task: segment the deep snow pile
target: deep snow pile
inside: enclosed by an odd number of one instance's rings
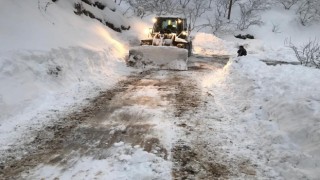
[[[285,131],[293,142],[298,145],[301,150],[311,155],[319,157],[320,153],[320,145],[319,147],[320,137],[320,81],[316,78],[320,76],[320,71],[317,69],[300,66],[289,65],[277,66],[268,66],[264,63],[260,62],[255,58],[247,58],[240,61],[242,73],[246,74],[255,81],[257,88],[256,92],[258,96],[263,97],[260,103],[268,115],[268,120],[277,122],[279,126],[279,129]]]
[[[317,179],[320,175],[320,155],[320,147],[318,142],[320,141],[320,116],[319,112],[320,104],[320,81],[316,78],[320,76],[320,70],[318,69],[296,65],[287,65],[267,66],[263,61],[265,57],[263,53],[250,54],[244,57],[234,57],[236,52],[237,42],[226,42],[210,35],[205,35],[209,37],[203,39],[212,39],[212,46],[207,51],[220,51],[221,46],[220,42],[224,42],[224,46],[231,45],[229,48],[230,54],[234,55],[227,66],[222,71],[214,72],[203,80],[203,85],[207,92],[213,95],[215,101],[224,115],[228,117],[219,127],[219,133],[216,135],[229,137],[233,142],[233,147],[223,143],[221,148],[231,153],[230,158],[237,156],[249,157],[252,162],[258,165],[257,169],[262,169],[257,176],[267,177],[275,179]],[[251,51],[259,52],[258,47],[253,45],[260,41],[256,40],[254,41],[247,41]],[[198,48],[207,49],[206,44]],[[273,50],[268,50],[271,55]]]
[[[94,96],[102,89],[111,87],[131,71],[126,68],[124,61],[127,51],[126,43],[128,44],[120,34],[110,29],[98,21],[85,16],[74,15],[74,6],[73,1],[57,1],[56,3],[30,0],[24,1],[12,0],[0,2],[1,7],[0,16],[6,18],[0,18],[0,83],[0,151],[2,155],[4,151],[12,146],[20,145],[17,141],[21,142],[33,140],[25,134],[21,139],[22,133],[31,132],[39,128],[44,124],[48,123],[67,112],[73,107],[88,102],[83,100]],[[115,14],[113,19],[116,23],[119,14]],[[110,12],[108,19],[114,16]]]

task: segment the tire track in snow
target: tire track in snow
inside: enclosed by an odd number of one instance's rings
[[[180,78],[178,83],[176,98],[172,100],[176,108],[175,116],[177,117],[176,124],[181,130],[183,132],[171,150],[172,156],[172,161],[174,162],[172,174],[174,179],[226,179],[230,173],[230,171],[227,166],[214,160],[212,155],[207,154],[206,151],[207,141],[199,140],[198,138],[201,132],[197,131],[197,123],[196,119],[198,113],[201,113],[201,109],[204,109],[206,103],[203,97],[203,94],[199,82],[196,78],[208,73],[212,73],[213,70],[221,69],[226,63],[228,59],[217,59],[201,57],[196,58],[191,60],[189,68],[189,72],[183,75],[183,78]]]
[[[120,142],[133,144],[131,146],[138,146],[147,152],[152,152],[166,161],[168,154],[166,149],[162,147],[158,138],[151,135],[154,124],[148,120],[153,116],[140,106],[154,107],[162,105],[147,96],[135,96],[133,93],[148,85],[141,82],[143,78],[151,74],[151,70],[135,76],[128,77],[127,80],[119,82],[115,88],[103,92],[90,103],[90,105],[77,112],[72,113],[66,117],[62,118],[59,122],[38,132],[36,137],[30,144],[26,144],[24,148],[25,154],[18,158],[13,157],[6,160],[3,166],[3,170],[0,176],[0,179],[24,179],[41,178],[34,175],[34,169],[40,169],[47,165],[59,166],[67,169],[80,158],[88,155],[94,159],[102,159],[107,157],[109,153],[107,149]]]

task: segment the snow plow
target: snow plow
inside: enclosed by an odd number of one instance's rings
[[[189,33],[187,25],[187,21],[185,18],[173,17],[154,17],[154,23],[153,28],[148,29],[148,38],[141,40],[140,46],[134,47],[129,50],[129,58],[127,59],[127,63],[129,66],[147,68],[169,69],[178,70],[187,70],[187,66],[188,58],[192,53],[192,42]]]

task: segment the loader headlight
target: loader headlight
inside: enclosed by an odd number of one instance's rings
[[[154,18],[152,19],[153,23],[157,22],[157,20],[158,19]]]
[[[149,34],[149,29],[144,29],[144,34],[147,34],[145,35]]]
[[[144,29],[144,34],[152,34],[153,30],[152,28],[148,28]]]
[[[181,34],[185,36],[188,34],[186,31],[182,31],[182,33]]]

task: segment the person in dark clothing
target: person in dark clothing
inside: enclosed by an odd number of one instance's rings
[[[246,56],[247,55],[247,51],[246,50],[243,46],[239,46],[239,50],[237,52],[239,57],[240,56]]]

